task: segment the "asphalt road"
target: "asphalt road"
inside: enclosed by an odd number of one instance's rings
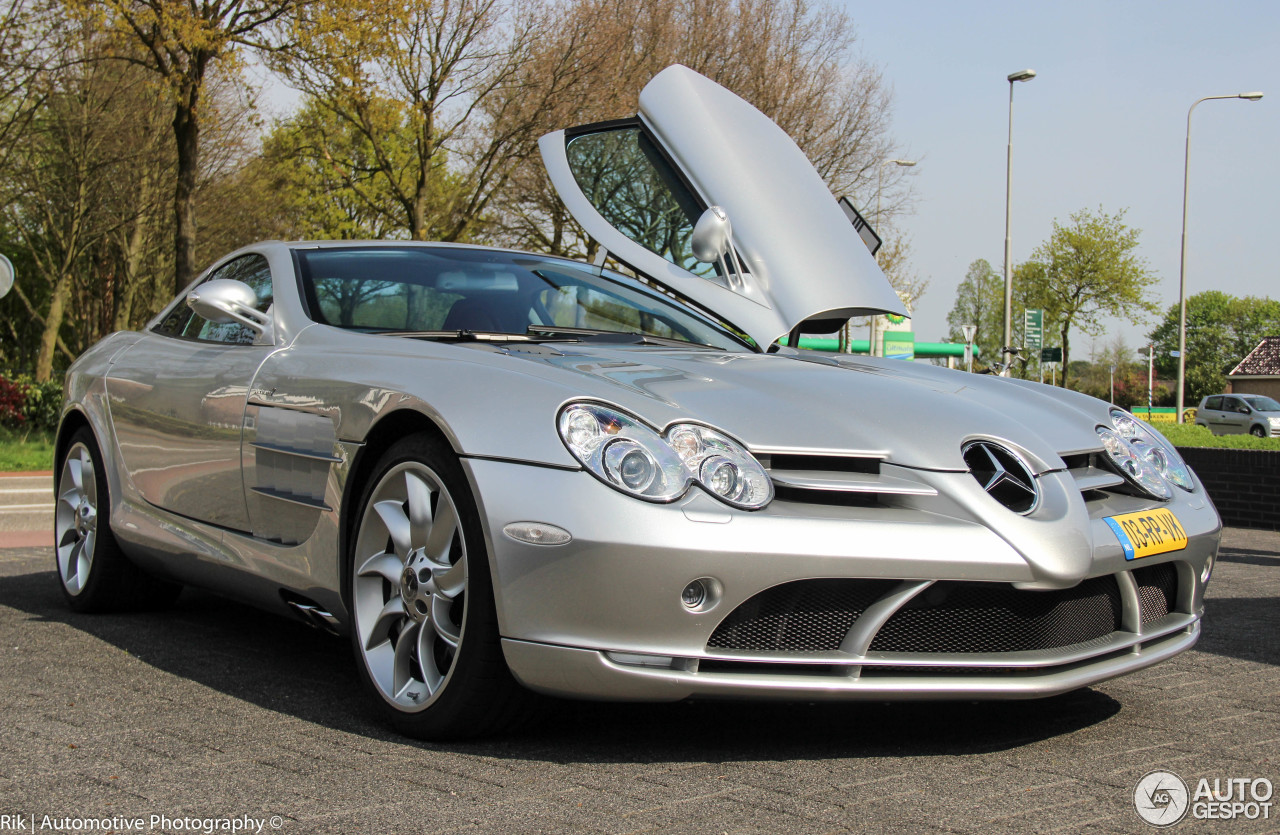
[[[20,546],[53,545],[52,524],[54,505],[51,473],[31,474],[0,474],[0,548]]]
[[[1211,589],[1199,647],[1159,667],[1050,700],[998,703],[795,705],[704,702],[654,706],[553,703],[540,720],[516,736],[476,743],[429,746],[385,731],[368,713],[346,644],[289,621],[189,590],[168,612],[117,616],[74,616],[62,605],[48,548],[0,549],[0,829],[7,815],[94,817],[169,816],[171,825],[148,831],[186,831],[184,817],[225,821],[243,815],[276,823],[284,833],[601,832],[1137,833],[1158,831],[1139,820],[1131,802],[1136,782],[1150,770],[1170,769],[1194,787],[1198,778],[1267,778],[1280,789],[1280,534],[1229,530]],[[1275,813],[1269,820],[1183,821],[1172,832],[1280,832]]]

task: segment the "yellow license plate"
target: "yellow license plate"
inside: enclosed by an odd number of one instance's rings
[[[1104,518],[1116,535],[1128,560],[1184,549],[1188,541],[1186,533],[1171,510],[1156,509]]]

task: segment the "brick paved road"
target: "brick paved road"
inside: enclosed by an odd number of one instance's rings
[[[922,705],[767,705],[704,703],[652,706],[556,704],[537,726],[506,740],[457,745],[422,745],[389,734],[368,716],[345,642],[211,596],[186,592],[175,610],[157,614],[88,617],[70,614],[61,603],[47,548],[0,550],[0,814],[281,816],[284,833],[557,832],[900,832],[904,833],[1153,832],[1133,812],[1129,796],[1138,777],[1160,767],[1187,778],[1263,776],[1280,786],[1280,534],[1231,530],[1214,577],[1201,644],[1171,663],[1087,690],[1040,702]],[[1274,821],[1182,822],[1172,832],[1280,832]]]

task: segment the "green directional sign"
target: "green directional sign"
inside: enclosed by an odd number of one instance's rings
[[[1043,321],[1044,313],[1043,309],[1024,309],[1024,347],[1034,351],[1041,350],[1043,342]]]
[[[1054,348],[1043,348],[1040,352],[1040,359],[1042,363],[1062,363],[1062,347],[1056,347]]]

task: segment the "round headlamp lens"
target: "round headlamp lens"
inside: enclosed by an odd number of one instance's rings
[[[643,492],[652,484],[659,469],[649,454],[640,445],[625,441],[613,444],[606,452],[605,459],[607,470],[618,478],[620,482],[629,489],[636,492]]]
[[[701,481],[713,492],[722,497],[732,499],[738,499],[742,491],[742,486],[739,469],[730,461],[722,457],[714,457],[709,459],[703,464]]]
[[[688,463],[696,459],[703,451],[703,445],[699,434],[693,427],[677,427],[670,433],[668,439],[670,444],[684,462]]]
[[[596,416],[586,409],[581,407],[568,410],[562,419],[565,439],[568,444],[576,450],[588,453],[598,445],[602,437],[602,433],[599,422]]]

